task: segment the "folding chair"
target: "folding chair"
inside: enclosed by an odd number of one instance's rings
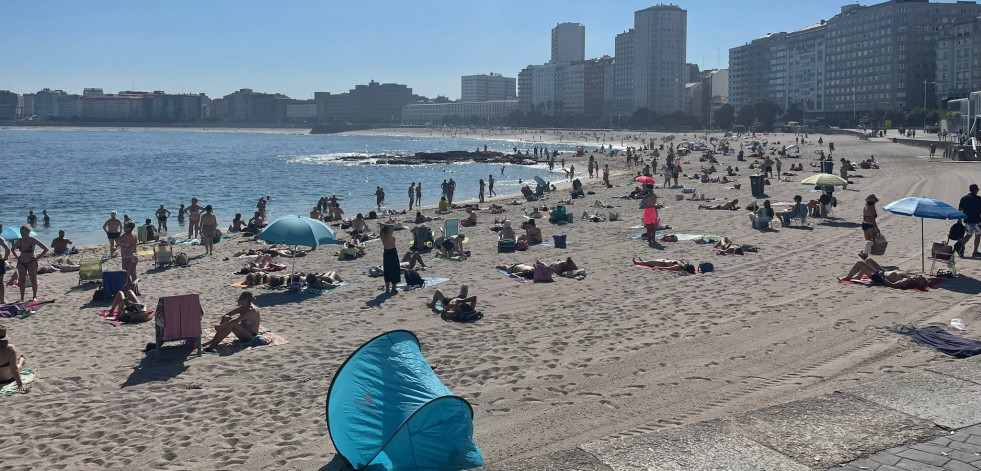
[[[946,265],[954,276],[957,275],[955,266],[956,258],[954,254],[953,246],[949,245],[946,243],[934,243],[931,249],[931,256],[927,258],[932,261],[930,271],[931,275],[935,273],[934,268],[938,263]]]
[[[458,219],[448,219],[444,221],[444,226],[443,230],[445,239],[459,234],[460,220]]]
[[[173,341],[191,341],[196,343],[198,356],[201,356],[201,337],[202,333],[201,324],[203,313],[198,294],[189,294],[185,295],[173,296],[160,298],[158,302],[155,320],[155,335],[156,339],[155,348],[158,359],[162,343]]]
[[[85,282],[101,282],[103,278],[103,268],[101,259],[84,259],[80,261],[79,274],[79,285]]]
[[[154,258],[156,267],[173,265],[174,261],[173,250],[173,246],[169,244],[164,245],[159,245],[154,247]]]
[[[107,271],[102,274],[102,288],[107,299],[113,299],[116,293],[123,290],[127,283],[127,273],[124,271]]]

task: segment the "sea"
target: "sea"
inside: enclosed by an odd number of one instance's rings
[[[0,129],[0,173],[8,184],[0,190],[0,224],[15,228],[25,224],[30,210],[38,216],[37,238],[48,244],[62,229],[77,246],[107,242],[101,227],[113,210],[140,223],[153,216],[162,203],[174,213],[168,222],[170,235],[186,234],[186,226],[178,225],[177,214],[180,204],[189,205],[193,196],[203,205],[212,205],[221,227],[227,227],[237,212],[247,220],[255,211],[258,198],[268,196],[267,213],[270,218],[291,214],[307,215],[321,197],[336,194],[347,217],[375,209],[375,186],[381,186],[387,195],[382,209],[407,209],[409,183],[422,182],[422,205],[433,206],[439,202],[442,181],[452,178],[457,182],[456,202],[477,198],[479,179],[494,175],[497,194],[517,194],[523,183],[538,175],[549,181],[562,179],[561,169],[551,173],[544,164],[532,166],[506,165],[493,164],[463,163],[436,165],[379,165],[367,157],[374,155],[410,156],[420,152],[487,149],[493,151],[531,150],[537,143],[489,139],[363,135],[315,135],[299,133],[160,131],[124,129],[118,130],[66,130],[50,129]],[[550,151],[573,152],[575,144],[548,144]],[[41,211],[46,209],[52,222],[46,227],[41,224]],[[339,160],[348,156],[366,156],[353,162]]]

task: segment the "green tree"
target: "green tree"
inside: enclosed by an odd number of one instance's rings
[[[738,116],[736,118],[736,123],[747,127],[752,126],[756,119],[756,113],[754,105],[743,105],[739,110]]]
[[[736,121],[735,114],[735,108],[731,105],[727,103],[718,108],[713,114],[712,119],[715,127],[726,130],[731,128]]]
[[[797,103],[792,103],[787,109],[784,113],[784,118],[787,122],[792,121],[801,122],[803,118],[803,108]]]
[[[641,107],[634,111],[629,120],[629,127],[632,129],[648,129],[653,121],[653,115],[649,108]]]
[[[756,119],[760,121],[763,126],[768,129],[771,129],[776,119],[782,112],[781,108],[776,103],[766,100],[755,105],[754,107]]]

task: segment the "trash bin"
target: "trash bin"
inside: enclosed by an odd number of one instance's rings
[[[834,162],[832,161],[822,161],[821,163],[822,173],[829,174],[833,174],[833,170]]]
[[[764,175],[751,175],[750,178],[752,197],[761,197],[765,196],[764,189]]]

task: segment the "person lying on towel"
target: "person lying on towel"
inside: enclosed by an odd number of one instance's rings
[[[897,289],[922,289],[928,286],[929,280],[925,275],[917,275],[901,270],[885,270],[876,262],[871,257],[864,260],[860,260],[856,263],[845,277],[839,279],[839,281],[858,281],[864,276],[871,280],[872,284],[881,285]]]
[[[694,266],[689,263],[677,260],[657,259],[649,260],[645,260],[634,258],[632,263],[635,265],[648,266],[646,267],[665,269],[675,271],[684,271],[690,274],[694,274],[696,271]]]
[[[697,209],[712,210],[738,210],[738,199],[733,199],[733,200],[724,204],[711,206],[709,205],[699,205]]]
[[[446,297],[442,291],[437,289],[431,301],[425,305],[430,308],[435,308],[438,302],[443,306],[443,313],[453,315],[468,311],[473,311],[476,307],[477,299],[476,295],[470,297],[467,285],[462,285],[460,292],[457,296],[452,298]]]

